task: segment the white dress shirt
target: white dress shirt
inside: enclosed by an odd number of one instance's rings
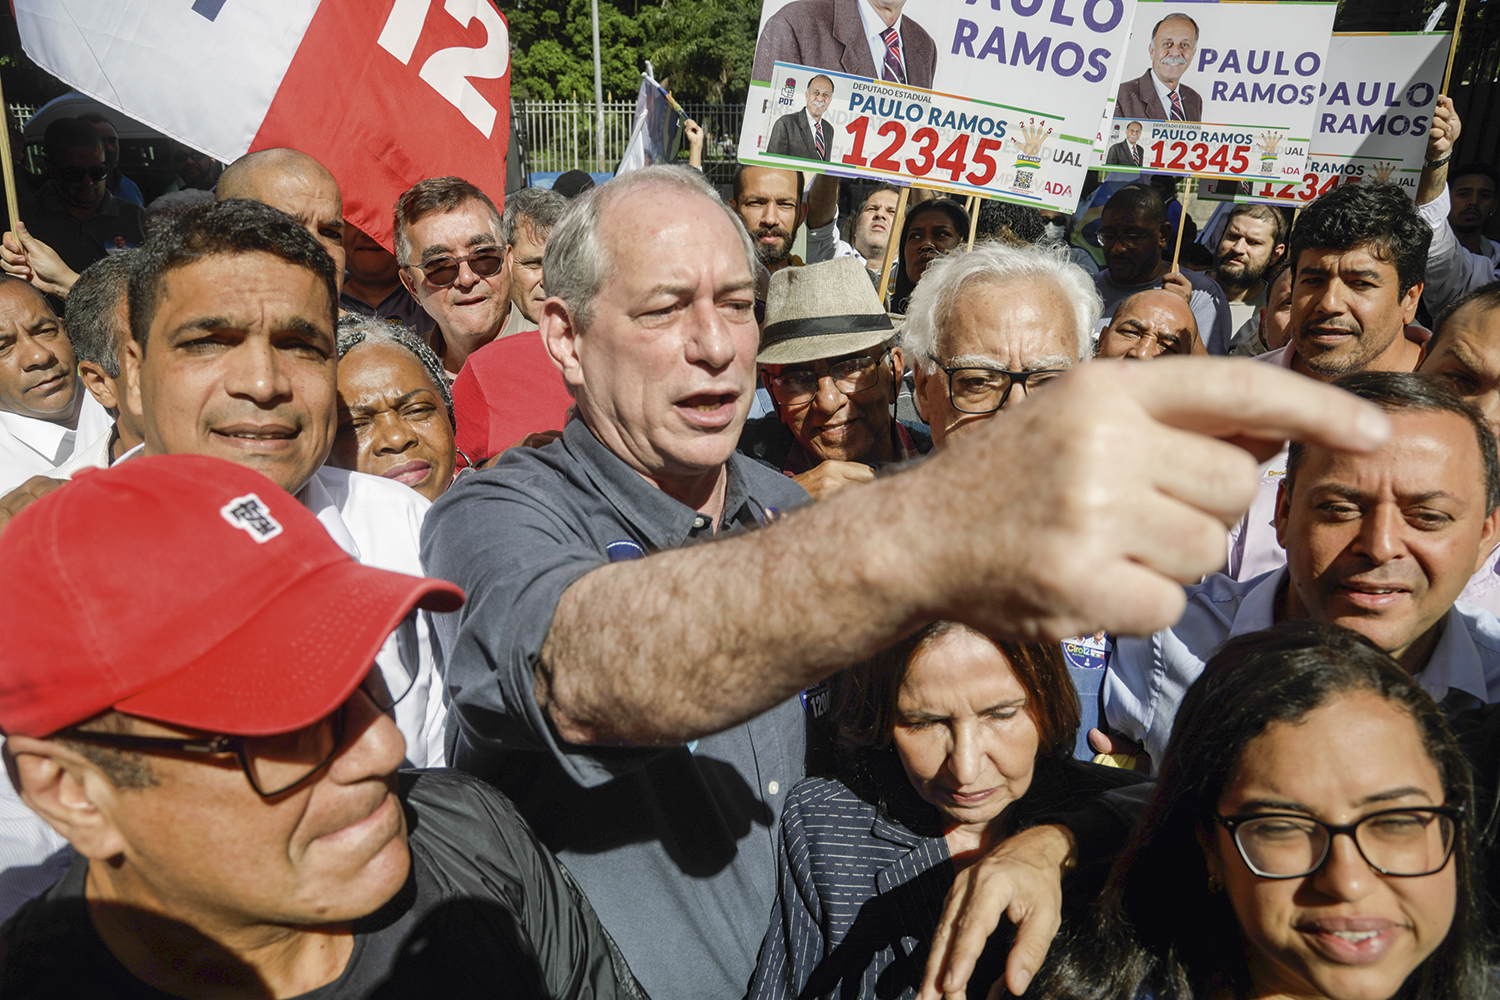
[[[1172,108],[1171,95],[1174,91],[1158,77],[1153,66],[1150,71],[1151,79],[1164,111],[1167,120],[1171,120]],[[1183,115],[1187,114],[1184,101],[1183,106]],[[1179,100],[1183,99],[1179,91]]]
[[[1159,769],[1175,717],[1187,689],[1200,676],[1207,662],[1230,638],[1274,625],[1276,593],[1286,574],[1284,567],[1248,581],[1236,581],[1216,573],[1199,585],[1187,588],[1187,606],[1177,625],[1144,638],[1117,638],[1103,686],[1103,702],[1108,725],[1143,745]],[[1457,690],[1484,704],[1500,701],[1500,623],[1489,612],[1457,603],[1446,615],[1442,635],[1425,668],[1415,675],[1420,685],[1439,702]]]
[[[113,426],[113,420],[106,411],[80,383],[77,391],[83,395],[75,430],[49,421],[0,410],[0,496],[14,489],[31,477],[51,474],[57,465],[68,460],[79,446],[88,447]]]

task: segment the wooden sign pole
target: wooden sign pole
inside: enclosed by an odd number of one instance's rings
[[[895,215],[893,219],[880,274],[878,293],[881,303],[889,308],[886,302],[892,263],[896,256],[910,191],[909,187],[903,187],[900,192]]]

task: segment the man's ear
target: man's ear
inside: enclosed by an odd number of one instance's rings
[[[584,381],[579,349],[579,330],[568,306],[560,297],[550,297],[542,303],[539,319],[539,332],[548,353],[570,387],[575,388],[582,386]]]
[[[85,387],[100,405],[116,416],[119,405],[115,380],[111,377],[96,363],[87,361],[80,361],[78,367],[79,376]]]
[[[1402,297],[1400,301],[1404,326],[1412,323],[1416,315],[1418,305],[1425,287],[1425,282],[1419,281],[1412,286]],[[1425,347],[1423,352],[1425,357]]]
[[[1475,573],[1486,563],[1500,538],[1500,507],[1485,516],[1482,527],[1475,567]]]
[[[919,364],[913,367],[913,389],[912,398],[914,406],[919,417],[924,423],[931,423],[925,413],[925,397],[928,380],[937,376],[936,372],[929,374],[924,371],[922,365]]]
[[[107,859],[121,854],[127,846],[125,838],[113,820],[113,808],[117,794],[115,788],[95,765],[67,747],[54,741],[13,734],[5,740],[4,757],[11,781],[24,802],[82,855],[94,859]]]
[[[144,408],[141,390],[141,373],[144,349],[138,340],[131,336],[120,352],[121,370],[121,377],[116,383],[116,396],[118,404],[132,415],[139,426],[145,428]],[[123,394],[119,391],[123,382]]]
[[[799,203],[796,223],[793,228],[794,234],[798,227],[802,226],[805,221],[809,211],[809,206],[806,200]]]
[[[892,367],[892,380],[890,404],[895,405],[899,399],[901,383],[905,370],[901,347],[897,346],[890,349],[890,363]]]

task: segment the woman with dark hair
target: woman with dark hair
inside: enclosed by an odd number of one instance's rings
[[[1134,774],[1071,760],[1080,707],[1058,644],[1026,644],[996,639],[955,623],[936,622],[834,679],[832,717],[841,754],[840,779],[809,778],[793,788],[782,817],[783,862],[778,898],[750,990],[751,998],[836,996],[842,998],[913,995],[921,983],[925,956],[955,874],[989,848],[1048,813],[1073,809],[1104,790],[1139,780]],[[985,988],[1002,974],[1009,943],[997,934],[970,981]],[[1077,901],[1092,901],[1098,883]]]
[[[1189,691],[1179,711],[1156,791],[1112,874],[1097,923],[1087,935],[1076,935],[1037,984],[1040,997],[1108,1000],[1299,997],[1335,1000],[1482,1000],[1495,994],[1485,963],[1473,854],[1476,842],[1469,771],[1438,706],[1395,661],[1362,636],[1336,626],[1291,622],[1231,639]]]
[[[911,294],[929,263],[943,253],[950,251],[966,240],[970,223],[968,213],[957,202],[947,198],[937,198],[919,204],[909,211],[904,221],[899,248],[899,259],[891,301],[891,312],[904,314]]]

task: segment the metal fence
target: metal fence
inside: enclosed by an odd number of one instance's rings
[[[533,172],[556,172],[579,169],[591,172],[613,170],[623,156],[629,137],[635,109],[635,101],[604,102],[604,129],[602,157],[596,147],[596,106],[590,101],[517,102],[517,111],[523,117],[529,170]],[[728,183],[737,162],[735,154],[743,112],[743,105],[719,104],[689,104],[683,110],[706,130],[704,171],[714,183]],[[685,141],[678,157],[686,163],[687,153]]]

